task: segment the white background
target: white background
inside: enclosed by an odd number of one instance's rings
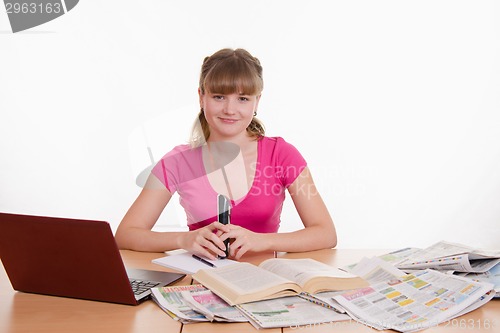
[[[82,0],[72,11],[53,21],[22,33],[12,34],[5,11],[0,12],[0,211],[106,220],[115,228],[141,189],[134,182],[139,172],[150,164],[146,146],[151,147],[155,161],[177,144],[185,143],[197,110],[197,81],[202,59],[223,47],[244,47],[260,59],[264,69],[265,88],[258,113],[271,136],[281,136],[296,146],[307,159],[319,189],[335,220],[341,248],[397,248],[407,246],[425,247],[442,239],[485,248],[498,248],[500,233],[500,9],[496,1],[185,1],[146,0],[142,1],[102,1]],[[301,223],[288,197],[282,217],[282,232],[299,228]],[[176,229],[183,224],[183,212],[172,204],[158,222]]]

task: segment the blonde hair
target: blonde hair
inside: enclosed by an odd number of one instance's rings
[[[262,67],[258,59],[254,57],[247,51],[243,49],[230,49],[226,48],[218,51],[212,55],[204,59],[201,71],[199,85],[200,92],[204,94],[207,92],[225,94],[239,93],[247,95],[260,95],[263,89]],[[192,146],[199,146],[205,143],[210,136],[210,129],[202,109],[200,111],[192,130],[190,141]],[[248,134],[256,139],[265,135],[265,129],[263,123],[254,116],[246,130]]]

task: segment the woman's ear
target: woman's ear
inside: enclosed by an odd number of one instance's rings
[[[260,102],[261,95],[257,95],[259,96],[256,96],[256,102],[255,109],[254,111],[256,112],[258,108],[259,100]]]
[[[200,108],[203,109],[203,94],[200,88],[198,88],[198,92],[199,98]]]

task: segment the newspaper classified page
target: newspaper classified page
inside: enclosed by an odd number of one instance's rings
[[[347,312],[357,320],[367,325],[380,329],[392,329],[404,332],[416,331],[433,326],[477,308],[493,297],[494,293],[485,294],[493,289],[493,285],[489,283],[478,282],[460,277],[446,274],[432,270],[425,270],[383,283],[375,284],[369,287],[346,292],[333,297]]]

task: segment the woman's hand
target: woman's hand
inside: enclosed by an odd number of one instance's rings
[[[196,230],[187,232],[180,237],[179,242],[179,247],[197,255],[205,257],[212,260],[216,260],[216,255],[225,256],[224,249],[225,251],[225,245],[219,236],[230,231],[228,227],[218,222],[214,222],[204,227]]]
[[[230,256],[235,258],[237,260],[241,258],[245,253],[249,251],[253,251],[257,252],[264,251],[269,249],[269,243],[268,238],[269,234],[256,233],[242,227],[235,225],[225,225],[230,231],[222,233],[220,236],[220,240],[223,241],[227,239],[231,239],[232,241],[230,245]]]

